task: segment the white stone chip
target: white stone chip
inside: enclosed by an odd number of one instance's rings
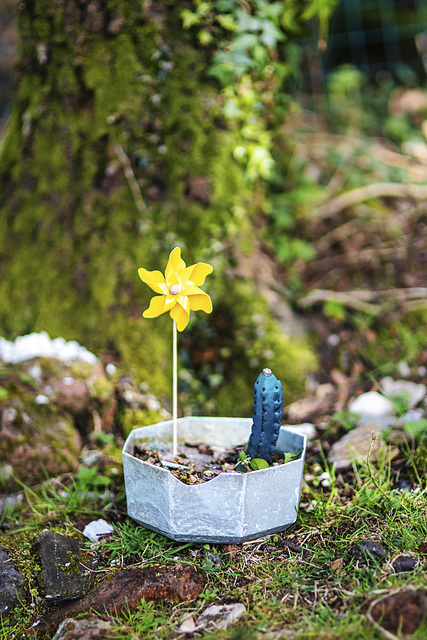
[[[60,337],[52,340],[46,332],[40,332],[17,337],[15,341],[11,342],[0,336],[0,359],[9,363],[16,363],[31,359],[35,357],[49,357],[58,359],[65,362],[73,360],[79,360],[94,364],[97,360],[96,356],[74,341],[67,342],[64,338]]]
[[[90,522],[84,529],[82,533],[86,537],[90,540],[94,542],[99,540],[103,536],[111,534],[114,530],[114,527],[109,523],[102,519],[98,519],[100,520]]]
[[[388,416],[396,414],[395,408],[392,402],[377,392],[368,392],[361,395],[352,402],[349,406],[349,411],[352,413],[356,413],[362,416],[368,415],[369,416]]]
[[[301,435],[305,435],[308,441],[313,440],[317,435],[316,429],[312,423],[301,423],[303,424],[291,425],[284,425],[286,429],[291,430]]]

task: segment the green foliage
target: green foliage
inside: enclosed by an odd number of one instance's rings
[[[160,626],[164,625],[168,621],[167,612],[158,611],[158,606],[156,606],[154,602],[146,601],[143,598],[138,604],[136,608],[132,611],[128,608],[121,612],[120,618],[127,626],[123,631],[123,638],[129,638],[129,626],[133,629],[135,634],[138,634],[138,637],[146,637],[146,634],[150,632],[157,632]]]
[[[142,527],[131,520],[127,518],[121,525],[115,525],[113,534],[100,542],[104,552],[108,554],[110,561],[116,561],[120,564],[124,562],[144,561],[145,564],[149,564],[169,560],[173,558],[182,551],[192,546],[190,543],[181,545]]]
[[[222,88],[224,99],[223,113],[235,133],[234,159],[241,166],[248,184],[262,183],[264,213],[268,215],[268,235],[272,238],[277,258],[287,266],[300,259],[307,260],[315,256],[310,244],[292,235],[298,213],[298,205],[309,206],[311,195],[315,201],[321,191],[314,183],[306,185],[299,172],[298,185],[284,184],[282,168],[277,160],[279,154],[285,154],[277,130],[286,115],[290,104],[289,82],[298,75],[298,50],[292,39],[303,34],[307,20],[318,19],[321,39],[326,40],[329,20],[338,0],[311,0],[302,7],[298,2],[269,2],[258,0],[248,3],[221,0],[206,2],[193,0],[194,11],[186,9],[181,13],[184,28],[196,30],[200,42],[209,46],[212,52],[209,74],[217,79]],[[214,41],[220,43],[214,50],[212,46]]]
[[[86,466],[80,466],[76,474],[76,489],[79,491],[86,492],[94,489],[103,490],[111,484],[111,479],[107,476],[100,473],[97,466],[88,467]]]
[[[239,450],[239,460],[241,465],[248,471],[254,470],[259,470],[269,468],[269,463],[265,459],[261,458],[251,458],[245,454],[244,450]],[[235,469],[240,472],[239,465],[238,464]]]
[[[285,464],[289,462],[291,462],[298,459],[302,452],[302,450],[298,451],[300,452],[295,453],[289,452],[285,452],[284,455],[284,462]]]
[[[359,414],[347,411],[340,411],[332,414],[332,422],[337,423],[339,427],[343,429],[347,432],[351,430],[355,427],[357,423],[360,419],[360,415]]]
[[[376,332],[376,339],[373,343],[367,339],[360,351],[362,357],[376,379],[383,375],[399,376],[398,363],[405,362],[410,368],[418,364],[419,356],[427,347],[427,337],[425,329],[426,312],[422,311],[414,311],[397,318],[394,314],[380,316],[380,322],[361,314],[352,317],[358,327],[373,327]]]
[[[269,464],[265,459],[261,458],[253,458],[250,463],[252,470],[258,470],[265,469],[269,467]]]
[[[151,15],[144,3],[131,4],[118,0],[107,16],[119,19],[106,37],[84,25],[85,7],[66,10],[43,0],[30,12],[20,11],[20,71],[21,77],[0,158],[0,187],[7,203],[0,210],[0,257],[2,264],[0,330],[8,338],[37,329],[82,342],[92,351],[108,348],[138,380],[150,379],[151,391],[164,398],[170,394],[170,324],[167,317],[145,322],[140,317],[150,298],[135,275],[138,266],[156,269],[175,243],[185,248],[189,262],[204,259],[216,265],[211,293],[215,303],[224,300],[230,322],[226,326],[194,319],[194,334],[222,339],[222,351],[216,371],[208,364],[194,362],[192,344],[186,345],[182,360],[190,360],[190,404],[207,412],[235,415],[249,409],[253,373],[264,354],[271,352],[279,370],[290,371],[290,357],[297,371],[288,375],[288,402],[302,391],[306,373],[316,364],[310,345],[289,340],[272,320],[262,336],[253,315],[270,313],[266,305],[258,304],[256,288],[248,282],[243,295],[241,282],[231,283],[227,274],[235,251],[252,251],[253,219],[262,211],[268,215],[269,188],[281,172],[275,152],[283,146],[277,133],[289,106],[288,80],[296,67],[297,49],[291,40],[306,23],[310,6],[313,17],[333,8],[331,1],[305,3],[304,12],[297,2],[195,2],[181,13],[185,34],[178,17],[183,8],[167,2],[162,22]],[[274,234],[284,262],[308,255],[309,245]],[[37,42],[47,39],[48,64],[37,62]],[[284,215],[294,220],[293,203]],[[231,67],[228,79],[217,70]],[[201,381],[194,375],[203,369]],[[214,75],[206,76],[208,66]]]

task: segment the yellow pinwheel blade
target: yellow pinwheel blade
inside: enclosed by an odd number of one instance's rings
[[[172,319],[176,321],[177,329],[181,333],[186,327],[189,321],[189,314],[180,304],[176,304],[170,311],[170,315]]]
[[[213,271],[213,267],[206,263],[199,262],[186,268],[180,275],[182,283],[190,282],[195,285],[199,286],[203,285],[206,277]]]
[[[162,273],[157,270],[153,271],[149,271],[144,268],[138,268],[138,274],[142,281],[146,283],[151,289],[157,293],[161,294],[166,293],[167,288],[165,279]]]
[[[181,257],[181,249],[178,247],[174,248],[169,257],[167,265],[165,271],[165,276],[169,287],[174,284],[180,284],[180,280],[179,275],[184,270],[186,266],[184,262]]]
[[[156,296],[152,298],[150,302],[150,306],[143,312],[143,317],[148,318],[152,318],[157,317],[167,311],[168,309],[165,305],[166,298],[165,294],[160,296]]]
[[[196,311],[201,310],[207,313],[211,313],[213,308],[211,299],[209,295],[205,293],[190,295],[188,299],[189,301],[190,309]]]

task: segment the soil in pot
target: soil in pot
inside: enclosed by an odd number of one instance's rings
[[[240,473],[234,469],[239,459],[239,450],[245,450],[247,445],[243,444],[227,449],[214,451],[207,443],[188,443],[180,446],[175,457],[170,450],[159,450],[155,448],[148,449],[135,445],[134,450],[134,456],[153,465],[166,468],[184,484],[199,484],[209,481],[221,473]],[[269,466],[275,466],[284,463],[283,454],[275,453]]]

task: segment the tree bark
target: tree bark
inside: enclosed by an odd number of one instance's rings
[[[233,136],[223,120],[220,91],[207,76],[205,55],[182,30],[179,14],[186,3],[167,0],[132,2],[125,0],[26,0],[19,5],[20,46],[18,68],[18,87],[0,156],[0,300],[0,331],[9,338],[35,330],[77,339],[93,350],[108,349],[148,379],[154,391],[170,391],[170,317],[142,321],[141,314],[148,304],[151,292],[138,280],[137,267],[163,270],[169,253],[175,244],[182,245],[185,262],[212,261],[216,269],[209,291],[216,302],[217,316],[208,319],[210,329],[194,329],[203,348],[201,359],[195,369],[211,372],[205,351],[207,340],[213,341],[223,378],[231,386],[236,361],[244,362],[242,376],[251,381],[250,353],[251,317],[261,304],[251,283],[228,280],[225,253],[235,242],[251,244],[252,227],[248,221],[257,201],[232,156]],[[249,214],[240,222],[234,214],[237,203]]]

